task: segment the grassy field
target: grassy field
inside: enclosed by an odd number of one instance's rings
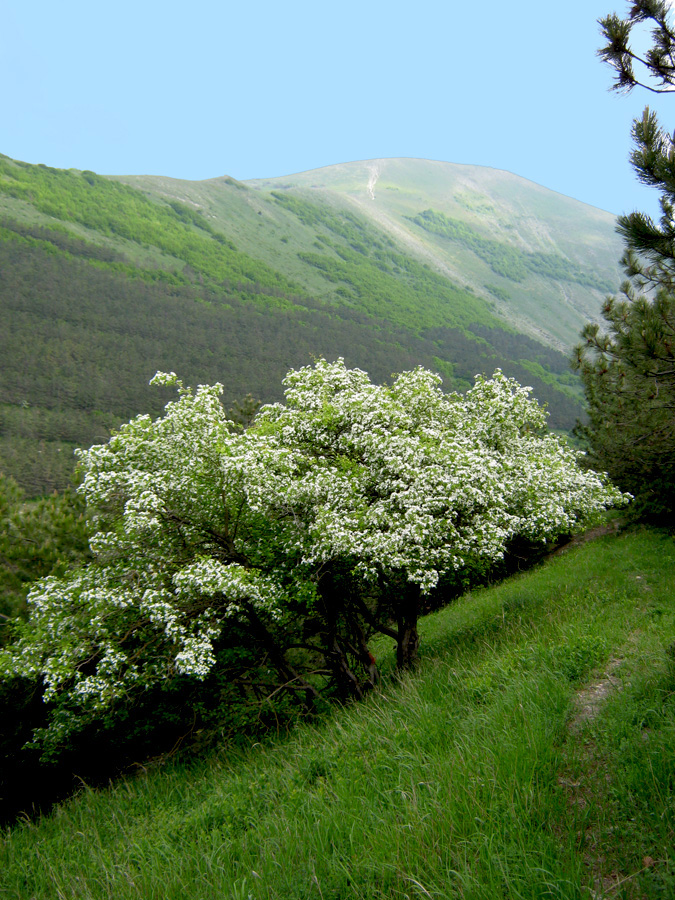
[[[675,541],[662,532],[636,530],[566,550],[535,570],[466,596],[422,622],[422,661],[416,674],[399,681],[391,678],[363,704],[331,712],[326,719],[237,752],[226,749],[198,763],[164,763],[100,792],[88,789],[38,822],[22,822],[4,834],[0,850],[0,897],[22,900],[103,898],[157,900],[318,900],[554,898],[672,898],[675,894],[675,658],[667,652],[675,639]]]

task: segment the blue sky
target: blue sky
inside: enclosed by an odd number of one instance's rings
[[[610,12],[626,13],[627,0],[567,0],[559,5],[530,0],[380,2],[376,0],[241,2],[123,0],[113,3],[35,1],[5,5],[0,40],[0,74],[5,85],[0,123],[0,151],[14,158],[61,168],[91,169],[104,174],[156,174],[196,180],[227,174],[239,179],[282,175],[346,161],[385,157],[415,157],[484,165],[510,171],[615,214],[637,208],[656,213],[657,194],[637,183],[628,162],[631,121],[648,102],[659,111],[669,131],[675,126],[675,106],[667,97],[653,99],[643,92],[625,98],[608,92],[612,75],[595,55],[600,42],[597,18]]]

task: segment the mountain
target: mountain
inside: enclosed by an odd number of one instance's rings
[[[279,399],[284,372],[323,354],[365,369],[377,380],[419,364],[441,371],[448,389],[465,389],[478,371],[491,373],[496,367],[533,386],[536,397],[549,404],[551,426],[568,430],[581,413],[579,381],[569,372],[566,355],[584,321],[597,317],[603,295],[617,287],[620,248],[611,216],[501,171],[416,160],[383,160],[341,165],[279,179],[242,183],[226,176],[196,183],[151,176],[108,178],[92,173],[35,166],[0,156],[0,389],[0,465],[34,495],[60,487],[70,478],[73,448],[106,439],[111,428],[139,412],[158,413],[170,394],[146,385],[157,369],[174,370],[188,383],[221,381],[228,406],[249,393],[263,401]]]
[[[498,316],[526,334],[566,351],[574,344],[584,323],[597,317],[605,294],[615,291],[622,279],[618,265],[622,250],[613,215],[554,192],[518,176],[491,168],[415,159],[384,159],[342,164],[280,178],[250,181],[239,187],[240,197],[229,196],[227,188],[237,183],[227,178],[195,183],[145,177],[126,178],[122,180],[160,197],[181,199],[207,211],[224,228],[236,222],[243,248],[254,254],[262,236],[251,225],[250,213],[263,215],[272,227],[264,238],[265,258],[274,259],[276,267],[302,281],[314,294],[326,292],[326,284],[298,264],[296,242],[288,240],[285,253],[278,245],[280,228],[303,241],[294,222],[287,223],[263,201],[283,202],[285,192],[332,211],[360,215],[390,237],[400,248],[462,288],[468,288],[487,303]],[[257,191],[258,201],[246,195],[245,187]]]

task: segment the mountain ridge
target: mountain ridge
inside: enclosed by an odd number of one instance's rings
[[[240,185],[255,184],[261,182],[285,180],[343,167],[397,162],[426,163],[434,165],[453,167],[458,169],[462,168],[496,173],[498,175],[505,175],[561,197],[574,203],[578,203],[602,214],[615,219],[617,214],[550,188],[534,180],[511,171],[494,166],[490,166],[467,163],[459,163],[422,157],[375,157],[369,159],[345,161],[341,162],[281,175],[239,180]],[[201,179],[197,181],[214,181],[223,178],[238,181],[228,174],[211,178]],[[130,177],[128,176],[108,176],[112,177]]]
[[[158,176],[114,176],[119,180],[159,196],[175,196],[209,210],[216,220],[222,216],[222,189],[254,190],[260,197],[258,211],[267,216],[270,208],[262,201],[275,191],[295,190],[345,208],[354,209],[448,279],[473,290],[480,297],[494,305],[497,315],[528,335],[568,352],[587,320],[599,320],[604,296],[617,290],[623,278],[618,263],[622,250],[613,215],[518,175],[494,168],[409,158],[386,158],[342,163],[285,176],[242,181],[226,176],[189,182]],[[470,222],[484,236],[520,250],[548,250],[587,269],[601,269],[604,286],[588,294],[564,282],[550,283],[532,276],[513,291],[513,282],[498,276],[466,250],[420,233],[406,221],[430,208]],[[375,200],[368,195],[369,181],[376,169]],[[417,195],[418,202],[405,207],[405,198]],[[266,250],[274,255],[275,249],[267,245]]]
[[[365,214],[396,231],[399,238],[431,260],[437,268],[465,281],[481,296],[494,300],[484,283],[491,274],[477,268],[466,253],[453,252],[411,229],[402,217],[418,214],[430,206],[444,213],[461,211],[462,218],[487,232],[487,236],[521,246],[543,250],[548,246],[566,256],[578,254],[579,240],[563,233],[573,225],[583,228],[582,242],[595,244],[583,262],[587,265],[601,264],[609,290],[618,288],[621,278],[618,263],[621,253],[621,245],[612,215],[582,202],[553,191],[521,176],[493,168],[426,160],[393,158],[346,163],[273,179],[259,179],[245,183],[260,191],[292,187],[345,196]],[[598,319],[605,293],[596,291],[590,304],[576,292],[559,298],[567,320],[562,327],[547,327],[546,316],[537,315],[535,293],[543,287],[540,282],[525,286],[523,310],[509,311],[509,303],[498,303],[499,314],[525,331],[559,348],[570,348],[587,319]],[[534,219],[531,213],[522,222],[522,213],[528,211],[521,199],[527,194],[529,206],[542,207],[557,220],[550,223],[547,242],[542,239],[541,220]],[[513,218],[507,211],[521,205],[521,220],[516,242],[504,230],[513,231]],[[417,207],[410,203],[403,213],[402,194],[418,198]],[[436,196],[424,190],[431,178]],[[550,291],[543,292],[551,306],[554,299]],[[497,286],[505,291],[510,286],[501,279]],[[368,180],[377,175],[375,183]],[[383,201],[386,191],[391,195]]]

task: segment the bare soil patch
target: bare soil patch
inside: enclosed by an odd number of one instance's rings
[[[568,725],[568,731],[572,734],[578,733],[585,723],[595,718],[604,702],[612,691],[621,689],[621,680],[613,674],[623,660],[621,657],[612,657],[609,661],[601,678],[578,692],[575,699],[576,713]]]
[[[569,549],[610,534],[617,534],[626,523],[623,519],[618,518],[609,522],[586,531],[580,534],[576,535],[570,540],[561,546],[551,551],[550,556],[555,556],[567,552]]]

